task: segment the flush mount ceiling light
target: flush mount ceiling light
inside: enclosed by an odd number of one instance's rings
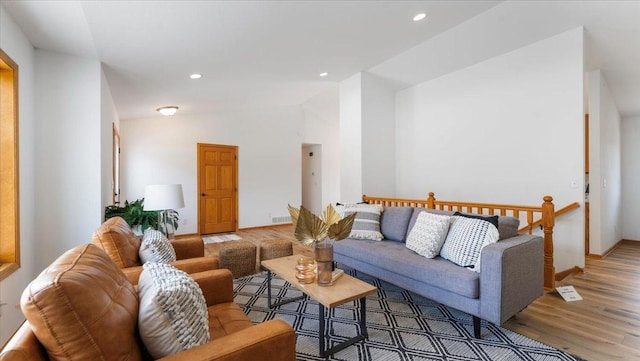
[[[202,74],[196,73],[194,73],[190,75],[190,78],[193,79],[198,79],[202,78]]]
[[[180,108],[177,106],[164,106],[166,107],[161,107],[156,109],[157,111],[163,115],[168,116],[174,115],[177,111]]]
[[[327,72],[323,72],[319,74],[320,77],[324,77],[328,75],[328,73]]]
[[[425,18],[426,17],[426,13],[420,13],[418,14],[413,17],[413,21],[417,21],[416,22],[421,20]]]

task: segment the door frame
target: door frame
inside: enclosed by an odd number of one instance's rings
[[[197,185],[197,200],[198,198],[197,207],[197,231],[198,235],[202,234],[201,230],[202,224],[200,217],[202,204],[201,199],[200,179],[201,179],[200,169],[201,169],[200,151],[203,146],[225,147],[233,149],[235,154],[235,162],[234,167],[235,175],[235,182],[234,186],[235,190],[235,231],[237,232],[239,228],[239,186],[238,188],[239,180],[239,162],[238,158],[239,151],[239,147],[234,145],[229,145],[206,143],[197,143],[196,155],[197,157],[197,162],[196,166],[197,170],[197,177],[196,181]]]

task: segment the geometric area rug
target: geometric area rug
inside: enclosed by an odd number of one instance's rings
[[[267,293],[266,272],[234,280],[234,300],[255,324],[274,319],[280,319],[290,324],[296,331],[296,344],[297,360],[343,360],[398,361],[413,360],[417,361],[438,360],[454,361],[487,360],[575,361],[580,359],[509,330],[482,321],[482,339],[474,339],[472,317],[464,313],[354,270],[347,270],[350,274],[376,286],[379,292],[368,297],[366,304],[367,309],[366,322],[369,338],[354,344],[326,358],[319,357],[318,318],[318,303],[308,297],[271,309],[267,305]],[[330,336],[325,338],[326,348],[361,333],[357,320],[359,303],[354,301],[329,310],[330,316],[325,318]],[[280,299],[300,296],[301,292],[284,280],[274,276],[272,280],[272,297]]]

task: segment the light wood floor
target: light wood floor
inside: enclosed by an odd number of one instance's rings
[[[568,277],[559,285],[573,285],[585,300],[568,303],[555,293],[547,293],[503,325],[503,327],[590,361],[633,360],[640,360],[640,242],[636,244],[623,244],[603,260],[587,259],[584,273]],[[298,243],[293,236],[292,226],[273,227],[242,230],[236,233],[243,239],[259,244],[261,240],[277,238],[292,239],[295,254],[312,255],[311,249]],[[210,244],[205,247],[207,254],[216,255],[221,244]]]

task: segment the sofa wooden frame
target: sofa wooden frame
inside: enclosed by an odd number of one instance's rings
[[[432,209],[489,215],[510,216],[521,220],[526,219],[526,225],[518,230],[519,232],[531,234],[535,227],[539,226],[543,229],[544,249],[544,287],[548,290],[555,288],[555,279],[553,233],[555,222],[555,217],[560,214],[560,211],[556,213],[552,197],[548,195],[543,197],[543,203],[539,206],[530,206],[473,202],[436,200],[434,192],[429,192],[428,199],[417,199],[382,197],[362,195],[362,200],[370,204],[378,204],[384,207],[420,207]],[[564,213],[580,206],[576,202],[560,210]],[[537,220],[533,220],[537,216],[541,217]]]

